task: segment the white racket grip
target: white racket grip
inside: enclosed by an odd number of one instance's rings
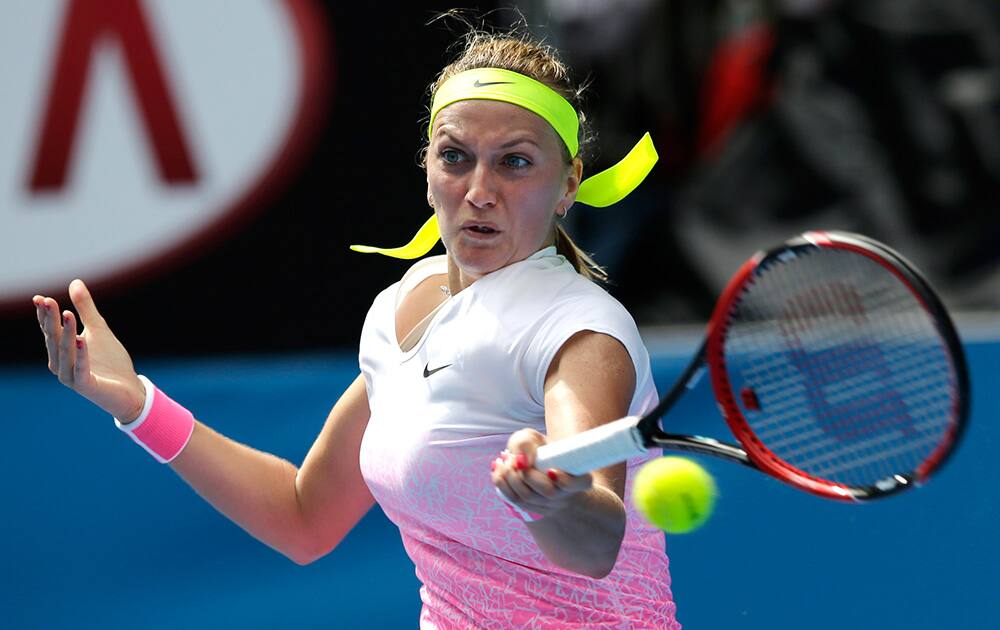
[[[539,447],[536,455],[535,468],[542,470],[553,468],[563,470],[574,475],[586,473],[610,465],[625,461],[630,458],[645,454],[647,449],[637,428],[637,424],[640,418],[636,416],[628,416],[593,429]]]

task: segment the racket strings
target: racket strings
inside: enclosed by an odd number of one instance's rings
[[[735,400],[743,400],[742,413],[757,438],[776,456],[809,475],[851,486],[869,486],[892,475],[912,472],[933,454],[951,425],[955,407],[956,387],[947,349],[934,322],[915,294],[890,270],[866,256],[849,250],[818,248],[770,264],[745,290],[732,313],[725,346],[725,362]]]

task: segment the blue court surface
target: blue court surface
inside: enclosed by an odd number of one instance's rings
[[[257,542],[211,509],[167,468],[158,464],[114,428],[112,420],[59,385],[39,361],[38,367],[0,369],[0,409],[6,439],[2,465],[4,519],[0,520],[0,626],[7,628],[329,627],[416,628],[420,604],[417,581],[394,528],[376,508],[333,554],[302,568]],[[815,498],[736,465],[700,458],[719,481],[721,495],[714,518],[698,533],[667,538],[680,621],[689,629],[924,629],[996,627],[994,594],[1000,582],[1000,552],[996,416],[1000,413],[1000,341],[964,331],[971,368],[974,396],[971,426],[957,455],[928,487],[868,505],[846,505]],[[344,354],[137,362],[143,371],[220,433],[299,463],[319,430],[332,403],[357,372],[355,357]],[[670,418],[675,431],[726,436],[705,382]],[[650,341],[658,383],[663,390],[685,365],[695,339]]]

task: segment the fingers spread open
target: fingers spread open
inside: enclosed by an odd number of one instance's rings
[[[77,383],[85,382],[85,378],[90,374],[90,362],[88,350],[85,337],[81,336],[77,336],[75,340],[76,346],[76,359],[74,369],[74,382]]]
[[[35,295],[32,300],[36,310],[36,317],[39,324],[44,330],[45,300],[44,297],[39,295]]]
[[[104,320],[97,309],[90,293],[84,282],[79,279],[74,279],[69,286],[69,295],[79,314],[81,321],[85,327],[90,327],[105,324]]]
[[[49,298],[42,298],[40,305],[39,321],[44,335],[48,360],[48,367],[51,373],[58,375],[59,361],[59,353],[58,344],[60,337],[61,324],[58,312],[58,304]]]
[[[72,386],[74,382],[73,376],[76,353],[76,325],[75,318],[71,311],[65,311],[62,318],[63,322],[60,326],[60,338],[58,344],[58,375],[60,382],[68,386]]]

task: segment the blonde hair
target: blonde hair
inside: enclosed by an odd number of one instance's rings
[[[429,102],[433,102],[433,97],[439,87],[450,77],[461,72],[478,68],[500,68],[528,76],[546,85],[565,98],[574,107],[579,117],[579,157],[586,159],[593,139],[591,128],[582,108],[582,94],[587,86],[574,84],[566,65],[561,62],[553,48],[531,39],[528,35],[511,32],[496,34],[477,29],[466,23],[469,27],[461,52],[453,62],[444,67],[429,88]],[[580,274],[591,280],[608,282],[607,272],[573,241],[563,226],[557,223],[555,227],[555,243],[558,253],[564,256]],[[573,158],[564,144],[560,143],[563,148],[565,161],[569,164]],[[421,160],[425,165],[426,145]]]

